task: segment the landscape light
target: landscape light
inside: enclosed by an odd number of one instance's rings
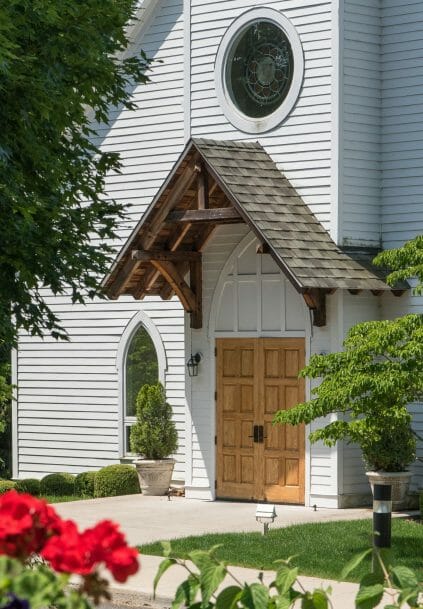
[[[256,510],[256,521],[263,524],[263,536],[268,532],[269,524],[273,523],[275,518],[277,517],[275,508],[275,504],[258,504]]]

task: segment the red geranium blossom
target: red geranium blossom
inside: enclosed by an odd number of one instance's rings
[[[27,494],[20,494],[13,490],[0,496],[0,554],[4,554],[24,560],[34,553],[40,554],[57,571],[85,576],[93,573],[98,565],[105,564],[117,581],[124,582],[131,575],[137,572],[139,567],[137,550],[128,546],[123,535],[116,524],[107,520],[102,521],[93,527],[80,533],[74,521],[65,521],[60,518],[52,507],[42,500],[37,499]]]
[[[0,496],[0,553],[23,560],[32,554],[40,551],[44,546],[48,538],[57,532],[60,520],[55,510],[44,501],[27,494],[21,494],[12,490]]]
[[[80,533],[73,521],[66,521],[62,522],[59,534],[50,538],[41,552],[42,557],[47,560],[56,571],[85,575],[90,574],[100,563],[104,563],[117,581],[124,582],[131,575],[137,572],[139,567],[137,550],[127,546],[124,536],[113,522],[105,520],[95,526]]]

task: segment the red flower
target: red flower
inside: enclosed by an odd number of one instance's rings
[[[38,552],[42,549],[48,538],[57,531],[60,519],[54,509],[45,502],[27,494],[21,494],[12,490],[0,496],[0,554],[4,554],[24,560],[33,553]]]
[[[81,533],[74,522],[61,520],[53,508],[43,501],[26,494],[20,494],[12,490],[0,497],[0,554],[4,554],[24,560],[32,554],[37,553],[47,560],[55,571],[84,575],[92,574],[100,563],[104,563],[117,581],[123,582],[139,569],[137,549],[127,546],[124,536],[113,522],[105,520]]]
[[[106,566],[111,572],[116,581],[123,583],[126,581],[129,576],[134,574],[139,570],[138,555],[138,551],[134,548],[125,546],[115,550],[105,557]]]
[[[127,578],[138,571],[138,553],[136,549],[127,546],[124,536],[113,522],[105,520],[79,534],[75,524],[71,521],[63,522],[59,534],[50,538],[41,554],[51,565],[57,571],[85,575],[92,573],[99,563],[105,563],[117,581],[125,582]]]

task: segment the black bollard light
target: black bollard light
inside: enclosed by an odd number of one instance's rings
[[[391,485],[375,484],[373,492],[373,534],[374,546],[378,548],[391,548],[391,517],[392,509],[391,490]]]

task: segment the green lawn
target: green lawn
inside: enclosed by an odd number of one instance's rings
[[[216,544],[223,544],[216,555],[230,564],[260,569],[271,569],[273,561],[295,556],[294,562],[299,568],[300,574],[333,579],[339,579],[342,568],[353,556],[370,547],[372,536],[372,520],[356,520],[298,525],[270,530],[266,536],[256,533],[209,534],[203,536],[182,538],[171,542],[175,555],[181,556],[193,549],[206,549]],[[404,565],[418,571],[423,578],[423,527],[421,523],[395,518],[392,522],[392,550],[394,563]],[[158,542],[140,547],[140,553],[161,555],[162,549]],[[369,571],[370,561],[363,563],[350,577],[350,581],[359,581],[362,576]]]
[[[60,503],[65,502],[78,501],[86,499],[89,499],[80,496],[70,495],[62,495],[58,496],[42,496],[39,498],[43,499],[49,503]]]

